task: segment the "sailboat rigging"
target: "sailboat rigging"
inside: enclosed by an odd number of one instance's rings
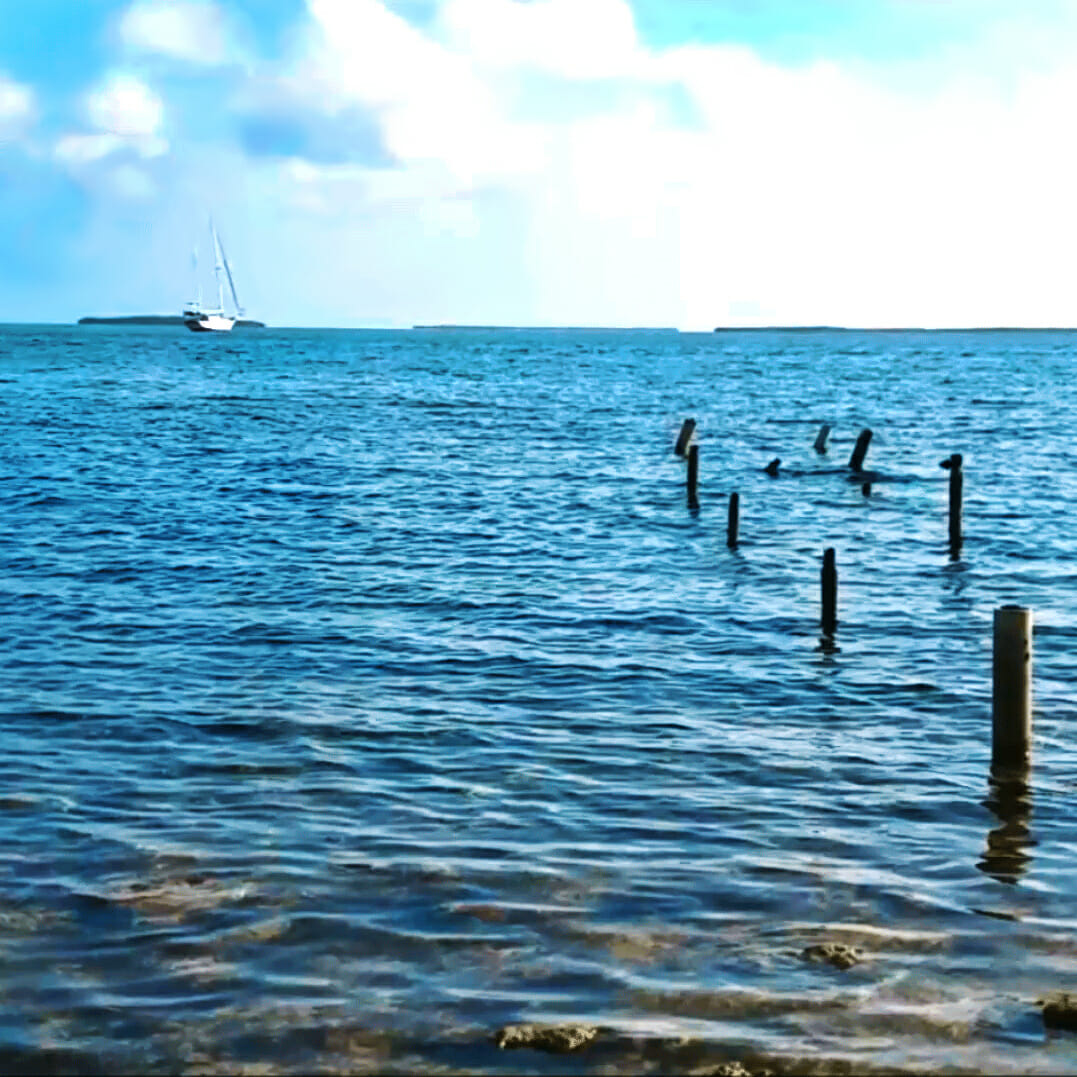
[[[239,302],[231,270],[217,232],[211,219],[210,226],[214,251],[214,272],[217,289],[217,307],[211,310],[203,309],[201,282],[197,281],[197,298],[185,307],[183,313],[184,324],[191,330],[197,332],[208,331],[229,332],[244,312]],[[225,313],[224,294],[224,282],[226,278],[232,301],[232,314]],[[197,246],[194,255],[197,272]]]

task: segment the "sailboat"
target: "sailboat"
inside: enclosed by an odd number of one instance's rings
[[[217,305],[215,309],[209,310],[203,309],[201,282],[198,282],[196,299],[184,307],[183,314],[184,323],[190,330],[198,332],[208,331],[225,332],[230,331],[244,312],[239,303],[231,271],[217,232],[211,219],[210,226],[214,251],[214,271],[217,290]],[[222,273],[227,280],[232,300],[234,314],[225,314]],[[194,254],[197,273],[197,247]]]

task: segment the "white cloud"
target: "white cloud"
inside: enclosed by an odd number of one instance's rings
[[[115,72],[110,75],[103,84],[85,96],[85,110],[90,121],[97,129],[125,138],[134,139],[156,136],[162,122],[164,112],[163,101],[145,83],[135,76],[127,73]]]
[[[457,184],[480,186],[491,177],[516,175],[540,169],[545,150],[545,135],[541,130],[507,121],[498,88],[485,79],[469,56],[444,46],[389,10],[380,0],[308,0],[313,25],[303,52],[286,78],[280,80],[291,92],[331,114],[356,105],[375,114],[380,122],[385,150],[394,159],[417,166],[423,162],[438,161]]]
[[[53,158],[88,188],[128,200],[145,200],[155,193],[156,186],[143,167],[136,163],[164,157],[169,151],[169,143],[161,134],[164,118],[164,105],[160,97],[138,78],[128,73],[114,71],[99,85],[88,92],[82,100],[88,123],[96,130],[66,133],[57,138],[52,149]]]
[[[29,87],[14,81],[0,73],[0,144],[21,137],[29,128],[37,116],[34,94]]]
[[[230,57],[229,39],[222,10],[210,0],[136,0],[123,13],[118,26],[121,41],[133,50],[162,55],[189,63],[209,66],[223,63]]]
[[[485,89],[473,73],[465,57],[449,52],[377,0],[307,0],[314,25],[301,75],[309,77],[327,96],[326,103],[330,108],[335,100],[357,101],[372,106],[393,107],[443,94],[466,108],[481,105]]]
[[[651,49],[639,40],[625,0],[447,0],[425,31],[395,14],[383,0],[308,0],[309,26],[273,86],[329,116],[357,107],[374,116],[393,168],[295,161],[259,172],[259,195],[269,205],[320,219],[310,235],[333,235],[334,251],[363,250],[355,264],[394,265],[405,293],[409,264],[417,281],[414,318],[423,321],[434,274],[441,272],[449,295],[467,263],[476,321],[670,324],[700,328],[741,321],[867,324],[1039,323],[1072,321],[1066,253],[1077,244],[1077,214],[1069,209],[1077,174],[1077,154],[1067,137],[1077,78],[1067,62],[1011,73],[1006,82],[948,72],[912,92],[888,71],[831,63],[783,67],[747,48],[713,44]],[[580,85],[617,91],[591,97],[586,112],[572,105]],[[562,110],[533,99],[538,86],[544,96],[565,94]],[[341,272],[341,310],[356,290]],[[425,241],[437,237],[439,260],[433,263]],[[463,316],[441,308],[433,320]],[[312,266],[326,256],[311,249]]]
[[[130,140],[113,133],[99,132],[87,134],[77,133],[60,136],[54,147],[54,156],[62,162],[76,166],[90,164],[129,149],[142,158],[162,157],[168,150],[168,144],[165,140],[151,136]]]
[[[440,12],[440,23],[451,46],[471,57],[477,63],[490,69],[536,69],[568,79],[587,80],[639,76],[642,56],[630,8],[620,0],[532,0],[528,3],[508,3],[503,0],[447,0]]]
[[[402,159],[439,158],[452,167],[468,156],[495,115],[495,105],[485,87],[464,58],[441,48],[375,0],[310,0],[322,39],[313,55],[328,102],[355,103],[379,110],[385,122],[387,148]]]
[[[129,201],[141,201],[149,198],[157,192],[157,186],[144,166],[153,158],[163,155],[168,146],[161,140],[143,139],[133,142],[111,133],[99,132],[90,134],[77,133],[67,134],[58,139],[53,147],[53,158],[61,165],[84,187],[97,195]]]
[[[73,133],[62,136],[57,140],[53,150],[54,156],[63,163],[76,166],[88,164],[105,158],[123,148],[125,142],[114,134],[104,133],[85,134]]]

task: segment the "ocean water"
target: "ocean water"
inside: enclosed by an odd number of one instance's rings
[[[735,1058],[779,1072],[880,1069],[1077,1074],[1077,1035],[1045,1030],[1036,999],[1077,985],[1077,332],[254,331],[215,337],[166,328],[0,327],[0,1069],[9,1072],[687,1072]],[[1033,765],[1024,783],[992,783],[990,771],[991,622],[994,608],[1016,601],[1035,611]],[[494,1046],[494,1031],[517,1022],[588,1023],[601,1029],[590,1049],[567,1057]],[[819,642],[819,571],[824,548],[835,547],[840,581],[836,650]],[[964,454],[964,545],[956,558],[947,547],[947,475],[939,460]],[[699,504],[690,507],[674,442],[684,417],[697,419]],[[861,428],[872,428],[869,490],[842,471]],[[854,946],[861,960],[846,970],[804,957],[811,945]],[[740,493],[740,545],[726,548],[728,493]],[[811,449],[822,422],[834,427],[826,458]]]

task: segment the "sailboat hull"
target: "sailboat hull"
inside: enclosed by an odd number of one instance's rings
[[[230,332],[235,323],[236,319],[221,315],[210,314],[208,315],[193,315],[185,317],[184,322],[188,329],[197,332]]]

